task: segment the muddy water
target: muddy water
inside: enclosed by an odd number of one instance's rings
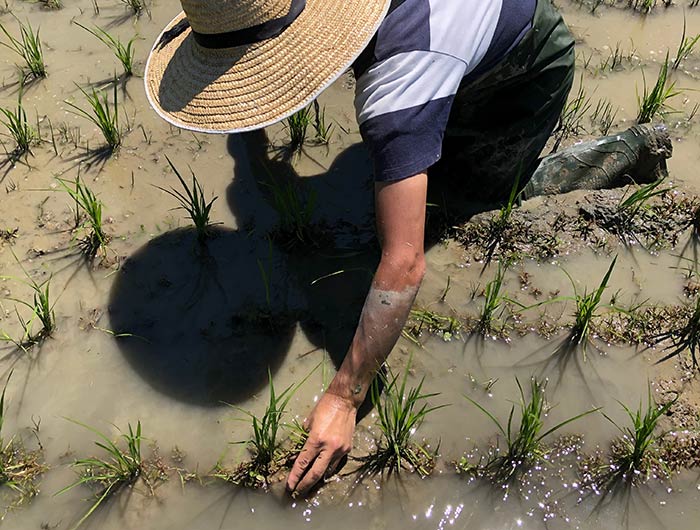
[[[264,236],[276,222],[253,161],[259,156],[273,157],[287,137],[281,125],[246,137],[192,135],[169,127],[148,109],[139,77],[129,80],[119,91],[129,131],[118,154],[102,161],[85,148],[99,146],[99,132],[70,112],[65,100],[83,103],[75,84],[101,86],[119,67],[108,51],[70,20],[100,25],[126,40],[137,34],[138,72],[157,33],[177,13],[175,4],[152,4],[151,14],[134,21],[119,3],[101,5],[97,17],[89,1],[81,0],[54,12],[20,1],[9,5],[14,14],[40,27],[50,77],[31,85],[22,96],[30,117],[38,119],[44,141],[25,162],[1,168],[0,229],[19,228],[17,240],[0,248],[3,297],[29,298],[18,261],[37,280],[51,279],[59,331],[30,357],[2,349],[1,372],[13,370],[6,433],[18,432],[32,444],[28,426],[40,420],[39,436],[51,469],[42,479],[40,495],[27,507],[10,514],[4,524],[16,529],[69,528],[86,508],[86,489],[52,496],[75,478],[67,463],[95,453],[91,434],[65,418],[77,419],[117,436],[114,427],[141,420],[146,435],[166,461],[174,446],[186,453],[184,465],[207,472],[219,458],[234,464],[246,455],[228,442],[245,438],[250,432],[225,401],[259,414],[264,408],[267,367],[280,389],[299,380],[320,364],[289,405],[293,415],[304,417],[346,349],[377,254],[372,238],[370,167],[353,118],[351,78],[345,75],[319,99],[335,127],[331,146],[308,146],[291,168],[280,163],[279,171],[300,178],[318,194],[317,220],[326,224],[335,248],[312,255],[288,254],[269,244]],[[550,425],[593,407],[602,407],[617,422],[626,420],[617,400],[634,405],[645,395],[647,382],[659,376],[650,362],[657,354],[601,345],[602,353],[591,351],[587,361],[554,366],[546,361],[562,336],[546,341],[533,335],[509,341],[424,338],[422,348],[402,339],[391,358],[398,371],[413,357],[414,381],[425,374],[425,390],[441,393],[430,402],[451,405],[435,412],[417,434],[435,445],[440,442],[441,463],[433,477],[422,480],[411,476],[354,484],[352,476],[327,485],[311,500],[292,502],[276,486],[270,494],[251,493],[222,486],[180,486],[176,477],[158,488],[153,499],[140,486],[99,511],[88,527],[167,529],[306,527],[371,528],[690,528],[687,522],[700,520],[696,477],[689,473],[675,478],[672,490],[656,482],[594,513],[591,499],[579,504],[571,462],[564,459],[533,475],[522,496],[503,492],[453,474],[451,462],[494,441],[495,426],[464,398],[465,393],[504,419],[517,396],[516,377],[523,381],[534,375],[549,379]],[[684,22],[681,8],[663,9],[646,18],[621,10],[601,8],[595,16],[565,1],[562,8],[579,41],[579,63],[591,57],[582,81],[594,103],[603,96],[620,108],[615,128],[624,128],[636,115],[635,86],[641,90],[642,72],[653,83],[661,56],[676,46]],[[493,267],[481,277],[479,264],[466,265],[461,247],[448,243],[428,250],[429,270],[416,305],[445,313],[473,313],[480,303],[469,296],[494,274]],[[634,248],[621,254],[607,293],[620,289],[622,300],[675,303],[682,298],[683,277],[675,251],[650,254]],[[71,202],[57,188],[55,175],[73,179],[79,173],[104,202],[110,241],[109,266],[90,269],[76,253],[71,233]],[[506,291],[526,304],[534,301],[517,280],[520,270],[530,273],[532,285],[544,293],[572,294],[572,287],[562,268],[576,279],[578,290],[597,286],[612,258],[585,251],[539,264],[528,260],[507,276]],[[205,256],[199,251],[187,222],[168,195],[156,187],[175,185],[164,154],[186,173],[189,164],[215,201],[211,218],[220,224]],[[668,115],[666,123],[673,130],[675,154],[670,163],[672,180],[693,191],[700,187],[695,171],[700,158],[696,124],[683,118],[700,98],[690,89],[670,103],[682,113]],[[570,431],[583,435],[584,449],[606,448],[616,429],[598,414],[581,419]],[[15,57],[2,48],[0,105],[13,106],[17,97]],[[599,72],[595,68],[617,45],[634,56],[619,72]],[[700,89],[698,53],[675,74],[678,87]],[[355,456],[363,454],[376,432],[371,414],[358,427]],[[3,298],[0,330],[20,334],[12,302]],[[570,302],[546,309],[565,325],[571,312]],[[700,33],[700,10],[686,12],[689,35]],[[449,276],[452,284],[445,302],[438,302]],[[523,207],[536,209],[545,202],[537,198]],[[270,293],[268,301],[260,268],[264,268]],[[12,29],[15,21],[6,13],[0,19]],[[58,154],[50,143],[50,120]],[[487,393],[483,384],[498,380]],[[132,336],[115,339],[114,332]]]

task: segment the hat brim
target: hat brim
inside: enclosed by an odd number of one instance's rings
[[[163,46],[154,45],[147,62],[144,80],[148,100],[161,117],[180,128],[206,133],[232,133],[253,130],[278,122],[309,104],[347,69],[367,45],[377,30],[389,7],[390,0],[307,0],[305,9],[293,23],[279,36],[258,43],[219,50],[205,49],[196,43],[189,28]],[[160,43],[162,35],[186,17],[182,12],[165,29],[155,42]]]

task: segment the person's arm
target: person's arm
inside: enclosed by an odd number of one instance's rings
[[[357,410],[363,402],[377,371],[386,359],[400,336],[425,272],[424,241],[427,177],[425,172],[412,177],[389,183],[376,183],[375,190],[377,229],[382,248],[382,257],[366,300],[354,338],[340,369],[306,421],[309,436],[288,477],[287,487],[290,492],[304,494],[330,470],[334,470],[340,460],[351,450]]]

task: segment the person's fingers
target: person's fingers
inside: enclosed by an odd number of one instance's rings
[[[296,490],[299,483],[306,472],[316,458],[319,452],[319,448],[307,441],[306,443],[295,460],[287,482],[287,487],[288,491],[293,492]]]
[[[296,486],[295,492],[303,495],[310,489],[320,480],[323,478],[328,467],[331,462],[330,455],[327,451],[321,451],[318,455],[313,463]]]

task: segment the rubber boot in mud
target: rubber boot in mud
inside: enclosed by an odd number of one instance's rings
[[[523,190],[521,198],[525,199],[539,195],[559,194],[579,189],[609,189],[632,183],[646,183],[653,182],[667,175],[666,160],[672,156],[672,146],[670,137],[665,127],[655,127],[648,125],[636,125],[620,133],[576,145],[544,158]]]

